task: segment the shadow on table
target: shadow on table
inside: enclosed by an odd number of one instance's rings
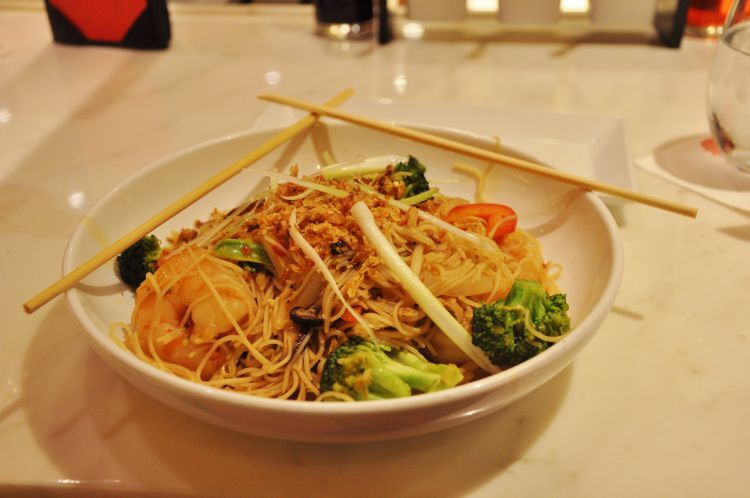
[[[141,494],[144,488],[171,496],[175,493],[217,496],[336,496],[355,493],[359,496],[455,496],[464,494],[497,476],[520,458],[550,423],[565,396],[571,377],[570,367],[535,392],[503,410],[456,428],[424,436],[379,443],[336,445],[283,442],[236,433],[199,422],[162,405],[126,384],[94,354],[66,305],[59,300],[36,332],[25,359],[24,413],[40,447],[68,479],[78,483],[75,490],[97,490],[106,496],[114,490],[133,489],[132,494]]]

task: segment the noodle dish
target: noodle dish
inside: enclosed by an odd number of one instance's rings
[[[65,295],[95,351],[130,384],[168,406],[221,427],[266,437],[317,442],[374,441],[432,432],[482,417],[532,392],[560,373],[589,341],[612,307],[622,273],[622,254],[617,226],[604,203],[594,194],[540,176],[467,160],[459,155],[350,125],[325,125],[275,151],[206,195],[82,280]],[[243,134],[193,147],[146,167],[113,189],[91,209],[71,237],[62,268],[67,273],[273,135],[271,130]],[[493,139],[449,129],[411,125],[418,129],[493,150],[498,145]],[[504,154],[530,157],[503,146]]]

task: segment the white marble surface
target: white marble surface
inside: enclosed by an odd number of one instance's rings
[[[53,45],[44,12],[36,9],[0,9],[0,317],[0,495],[48,495],[327,496],[393,496],[747,497],[747,467],[750,460],[750,328],[745,307],[750,286],[750,218],[639,170],[636,181],[642,191],[699,207],[696,221],[632,204],[619,213],[626,256],[625,278],[614,309],[600,331],[571,367],[532,395],[485,419],[433,435],[378,444],[333,446],[281,442],[237,434],[197,422],[164,407],[124,383],[94,355],[64,301],[60,297],[32,315],[23,314],[21,303],[58,277],[66,240],[86,210],[115,184],[149,162],[187,146],[250,127],[267,107],[253,96],[271,90],[320,101],[344,86],[354,86],[360,98],[419,104],[447,103],[498,109],[591,112],[623,117],[633,158],[646,155],[668,142],[706,133],[704,93],[713,44],[687,39],[680,50],[634,44],[486,43],[399,40],[386,46],[354,44],[347,51],[312,36],[310,7],[240,8],[224,13],[173,12],[174,41],[168,51],[148,52]]]

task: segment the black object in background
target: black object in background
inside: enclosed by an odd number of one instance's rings
[[[372,0],[314,0],[315,5],[316,18],[318,22],[329,24],[348,23],[361,23],[372,20],[373,16],[373,4]]]
[[[660,0],[656,2],[656,9],[654,17],[654,26],[662,43],[668,47],[675,48],[679,48],[684,33],[688,9],[690,5],[690,0]]]
[[[171,36],[169,16],[165,0],[148,0],[134,1],[124,4],[115,0],[45,0],[48,15],[54,40],[59,43],[82,45],[100,45],[144,49],[163,49],[168,47]]]
[[[379,44],[386,44],[392,40],[392,32],[391,30],[389,13],[387,5],[387,0],[379,0],[378,5],[378,40]]]

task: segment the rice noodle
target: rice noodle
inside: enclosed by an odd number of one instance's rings
[[[469,221],[458,228],[442,219],[461,201],[439,193],[413,207],[390,198],[387,181],[378,175],[347,182],[316,175],[301,178],[269,171],[253,170],[280,182],[226,214],[215,212],[194,227],[191,241],[176,236],[160,261],[157,269],[136,292],[136,307],[129,325],[117,325],[122,338],[118,343],[157,368],[208,386],[260,396],[304,400],[350,399],[345,395],[320,392],[320,380],[327,355],[350,337],[358,335],[440,361],[457,362],[468,380],[496,370],[470,342],[468,331],[473,310],[481,304],[505,296],[517,277],[538,280],[551,292],[561,267],[544,262],[538,240],[519,229],[506,237],[500,246],[491,239],[490,226]],[[213,248],[223,239],[253,240],[264,249],[274,268],[241,266],[213,255]],[[292,320],[291,312],[297,306],[318,317],[320,325],[304,326]],[[429,304],[403,284],[412,279],[433,295]],[[386,242],[403,266],[395,266],[375,247]],[[354,205],[370,213],[369,229],[364,232]],[[371,243],[368,231],[383,238],[378,244]],[[446,328],[454,342],[444,340]]]

